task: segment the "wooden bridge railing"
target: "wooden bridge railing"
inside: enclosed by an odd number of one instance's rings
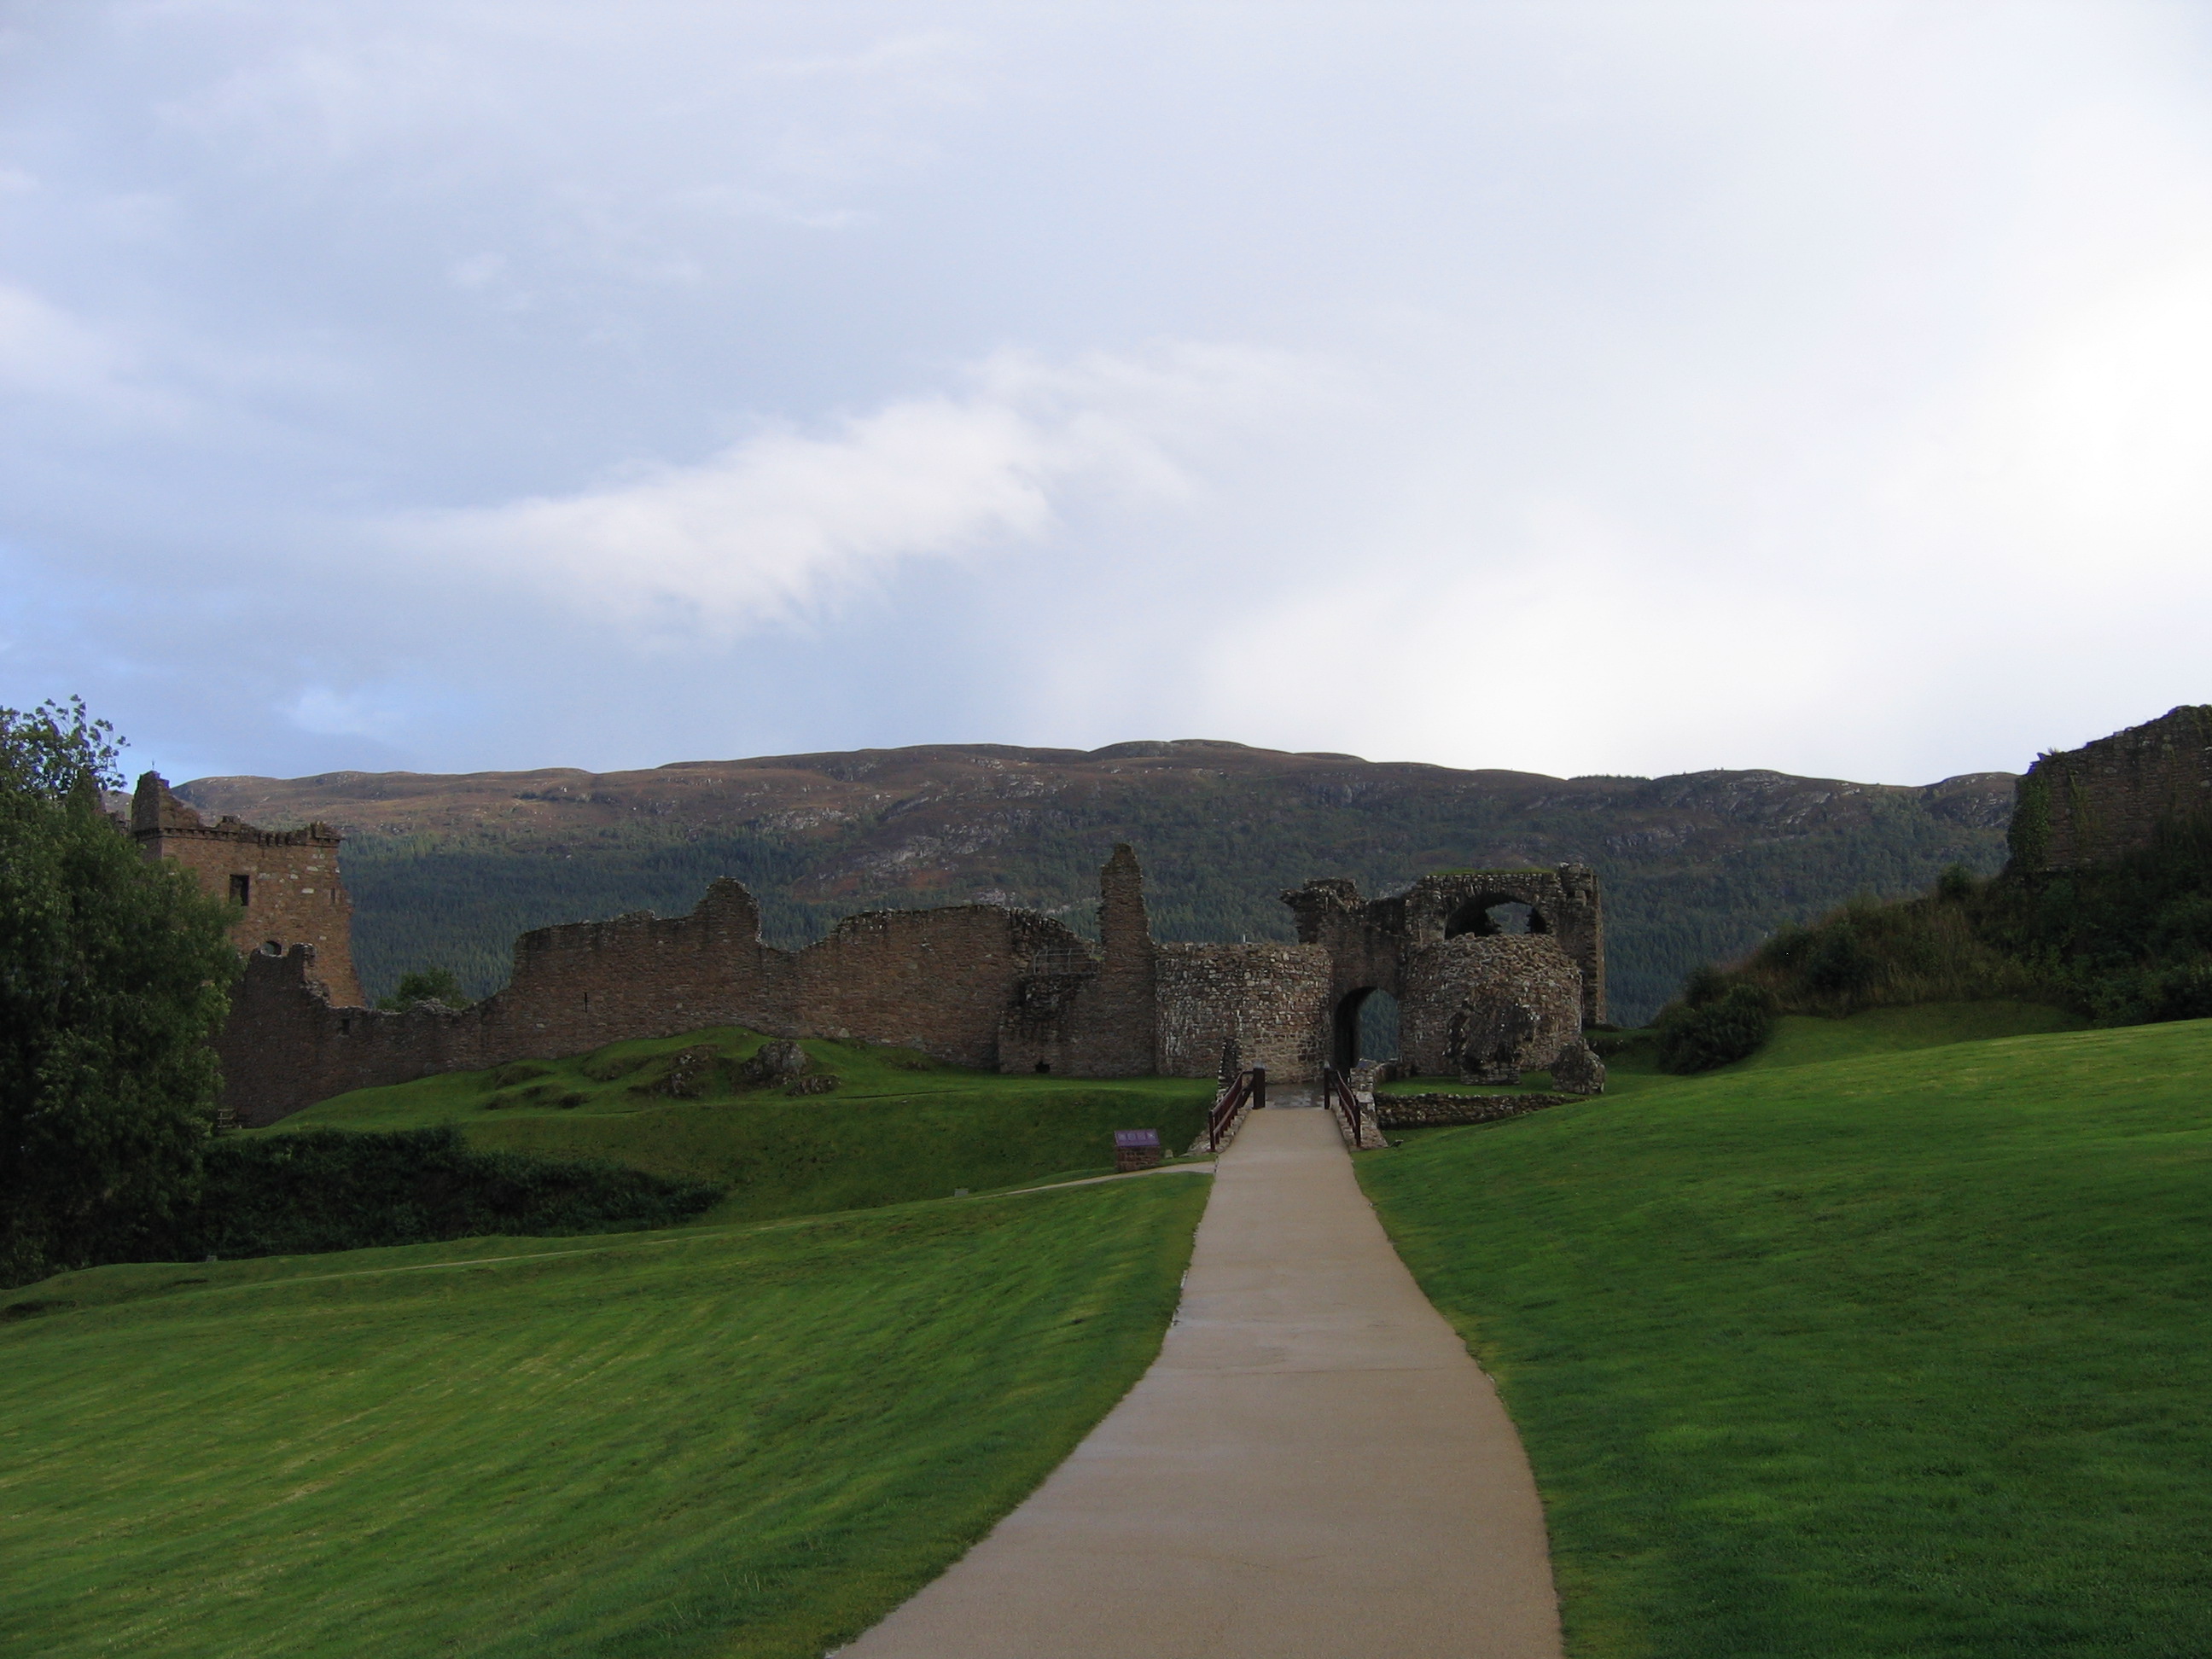
[[[1356,1151],[1363,1148],[1363,1115],[1357,1098],[1344,1075],[1332,1066],[1324,1069],[1322,1083],[1323,1102],[1337,1116],[1349,1146]]]
[[[1266,1104],[1266,1068],[1254,1067],[1237,1074],[1218,1097],[1210,1114],[1207,1127],[1209,1152],[1218,1152],[1223,1141],[1236,1121],[1238,1113],[1249,1105],[1254,1109],[1263,1109]]]

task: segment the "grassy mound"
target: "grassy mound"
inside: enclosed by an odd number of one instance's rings
[[[1501,1383],[1542,1486],[1575,1656],[2185,1656],[2212,1651],[2202,1541],[2212,1529],[2212,1283],[2203,1245],[2212,1218],[2212,1021],[1950,1044],[1670,1082],[1484,1128],[1435,1130],[1359,1169],[1408,1265]]]
[[[562,1061],[533,1061],[355,1092],[317,1105],[258,1133],[275,1137],[307,1128],[390,1129],[455,1124],[479,1150],[615,1162],[670,1181],[705,1182],[729,1191],[708,1220],[733,1221],[878,1206],[1111,1169],[1113,1130],[1151,1127],[1177,1150],[1201,1133],[1212,1089],[1208,1079],[1143,1079],[1103,1081],[979,1073],[946,1066],[911,1051],[811,1040],[803,1043],[816,1072],[839,1079],[832,1092],[791,1095],[783,1086],[749,1087],[741,1069],[767,1039],[738,1028],[717,1028],[671,1038],[621,1042]]]
[[[0,1310],[0,1558],[8,1563],[0,1650],[40,1656],[386,1655],[816,1656],[865,1627],[956,1559],[1046,1474],[1151,1362],[1174,1306],[1207,1182],[1182,1175],[991,1200],[930,1204],[749,1231],[695,1231],[562,1242],[489,1240],[286,1261],[98,1268],[46,1281]]]

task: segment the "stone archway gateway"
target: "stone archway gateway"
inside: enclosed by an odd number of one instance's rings
[[[1317,880],[1282,895],[1297,920],[1300,941],[1324,951],[1329,963],[1329,1051],[1333,1063],[1347,1071],[1354,1060],[1355,1006],[1374,990],[1385,990],[1398,1000],[1400,1060],[1413,1073],[1503,1079],[1521,1070],[1542,1068],[1577,1044],[1584,1026],[1603,1021],[1606,1010],[1601,905],[1595,872],[1569,864],[1549,870],[1468,870],[1425,876],[1402,894],[1369,902],[1349,879]],[[1525,914],[1524,931],[1511,931],[1501,910]]]
[[[1401,1053],[1401,1012],[1396,995],[1378,985],[1356,988],[1338,1000],[1332,1019],[1330,1063],[1339,1073],[1348,1073],[1364,1061],[1396,1060]],[[1387,1045],[1378,1045],[1378,1033],[1386,1030],[1390,1034]]]

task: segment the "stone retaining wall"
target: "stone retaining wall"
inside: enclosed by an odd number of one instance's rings
[[[1383,1129],[1422,1127],[1489,1122],[1522,1115],[1576,1100],[1581,1097],[1556,1093],[1491,1095],[1431,1094],[1376,1096],[1376,1115]]]

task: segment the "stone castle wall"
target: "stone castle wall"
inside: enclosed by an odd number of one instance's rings
[[[2022,873],[2063,870],[2108,861],[2150,847],[2161,823],[2212,811],[2212,705],[2183,706],[2153,721],[2112,734],[2075,750],[2041,756],[2020,781],[2010,834],[2013,869]]]
[[[290,831],[264,830],[228,816],[211,825],[174,796],[157,773],[141,776],[132,799],[130,831],[147,859],[171,858],[191,871],[210,896],[241,903],[243,915],[231,930],[232,943],[241,951],[280,954],[300,944],[313,946],[319,975],[334,1004],[357,1005],[363,1000],[350,955],[351,905],[337,872],[340,836],[322,823]]]
[[[1538,934],[1486,936],[1465,934],[1422,947],[1409,955],[1404,970],[1400,1012],[1401,1063],[1413,1075],[1446,1075],[1470,1071],[1468,1049],[1481,1037],[1491,1009],[1522,1011],[1526,1022],[1515,1021],[1510,1065],[1512,1070],[1547,1069],[1563,1049],[1579,1040],[1583,1028],[1583,983],[1581,972],[1553,937]]]
[[[1595,871],[1571,863],[1550,869],[1465,871],[1423,877],[1402,895],[1363,902],[1355,883],[1340,878],[1315,881],[1281,895],[1294,915],[1300,941],[1325,946],[1334,964],[1333,981],[1338,1002],[1371,989],[1382,989],[1403,1001],[1407,967],[1422,950],[1467,935],[1492,936],[1495,927],[1486,913],[1501,903],[1527,904],[1531,933],[1548,936],[1580,973],[1581,1022],[1601,1024],[1607,1017],[1601,899]]]
[[[1171,944],[1158,946],[1158,1019],[1154,1070],[1164,1076],[1202,1076],[1214,1073],[1227,1041],[1236,1040],[1243,1066],[1265,1066],[1273,1079],[1311,1081],[1327,1063],[1332,1008],[1330,957],[1320,946],[1264,944]]]
[[[1096,949],[1070,933],[1064,943],[1040,942],[999,1022],[996,1064],[1004,1072],[1048,1072],[1067,1075],[1111,1077],[1145,1075],[1154,1072],[1157,1009],[1157,954],[1142,895],[1142,875],[1132,849],[1120,845],[1101,873],[1101,945]]]
[[[913,1048],[952,1063],[986,1068],[1000,1065],[1000,1024],[1036,962],[1090,961],[1086,943],[1060,922],[1035,913],[982,905],[866,913],[843,919],[828,937],[793,953],[762,943],[757,902],[739,882],[718,880],[690,916],[664,919],[647,913],[537,930],[518,939],[512,984],[465,1012],[419,1008],[401,1012],[337,1006],[323,992],[313,949],[252,956],[220,1048],[228,1103],[247,1124],[263,1124],[337,1093],[457,1070],[585,1052],[617,1040],[673,1035],[715,1024],[741,1024],[776,1036],[819,1036]],[[1071,1054],[1122,1055],[1152,1042],[1151,1012],[1103,997],[1060,1023]]]
[[[1376,985],[1403,998],[1410,1055],[1421,1070],[1453,1071],[1470,1031],[1511,1028],[1528,1066],[1541,1066],[1579,1028],[1594,970],[1603,1002],[1595,878],[1582,871],[1494,872],[1426,878],[1401,897],[1364,905],[1350,882],[1318,882],[1286,896],[1298,917],[1302,944],[1158,945],[1152,939],[1136,857],[1121,846],[1102,872],[1099,944],[1036,912],[980,904],[861,913],[795,952],[762,941],[758,903],[739,882],[717,880],[689,916],[629,915],[535,930],[517,939],[511,984],[471,1009],[366,1010],[354,981],[343,921],[350,915],[335,875],[337,837],[321,826],[279,836],[235,823],[206,827],[151,776],[142,787],[149,854],[189,860],[211,886],[248,855],[247,969],[220,1043],[228,1104],[248,1124],[264,1124],[331,1095],[458,1070],[586,1052],[610,1042],[736,1024],[768,1033],[904,1046],[963,1066],[1093,1077],[1213,1074],[1226,1044],[1285,1082],[1312,1080],[1331,1060],[1345,1011]],[[1481,908],[1512,898],[1535,906],[1538,935],[1492,936]]]

